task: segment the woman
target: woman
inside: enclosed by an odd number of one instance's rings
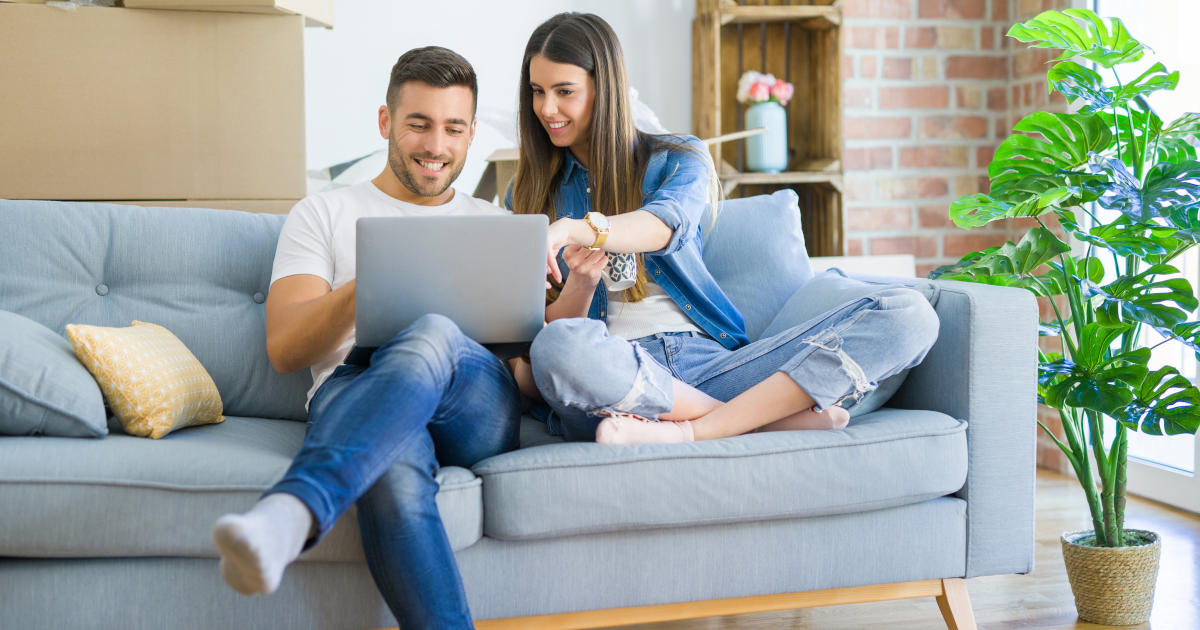
[[[554,259],[560,250],[568,272],[554,302],[547,307],[548,324],[531,346],[531,366],[516,370],[528,389],[530,376],[553,412],[548,429],[572,439],[616,443],[675,442],[725,437],[757,430],[842,428],[849,415],[838,403],[872,390],[877,381],[919,363],[934,341],[938,324],[929,303],[914,290],[894,289],[838,307],[814,326],[793,329],[750,344],[741,316],[718,286],[702,262],[700,216],[717,189],[711,160],[702,144],[691,136],[655,136],[636,131],[632,120],[625,67],[619,42],[608,23],[593,14],[563,13],[543,23],[532,33],[523,58],[519,113],[520,153],[517,174],[506,203],[516,212],[545,212],[551,219],[547,264],[556,280],[564,279]],[[637,253],[639,278],[631,289],[609,292],[598,282],[607,258],[602,253]]]

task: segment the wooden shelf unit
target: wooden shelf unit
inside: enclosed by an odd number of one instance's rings
[[[787,106],[789,166],[785,172],[774,174],[745,172],[745,140],[712,146],[715,163],[720,164],[723,183],[727,196],[749,196],[791,187],[799,196],[806,242],[811,256],[843,256],[842,186],[841,61],[841,0],[696,0],[696,15],[693,24],[693,132],[702,139],[744,130],[744,106],[736,101],[737,81],[747,69],[772,74],[794,84],[795,94]]]

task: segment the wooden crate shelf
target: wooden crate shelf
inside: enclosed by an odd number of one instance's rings
[[[806,240],[811,256],[843,255],[841,150],[842,146],[841,103],[841,0],[697,0],[693,32],[693,132],[705,139],[744,130],[744,106],[736,101],[737,81],[747,69],[771,74],[793,83],[796,92],[787,107],[789,165],[785,172],[774,174],[745,172],[745,139],[711,146],[715,162],[722,165],[721,176],[727,195],[745,196],[787,188],[794,189],[801,198]]]

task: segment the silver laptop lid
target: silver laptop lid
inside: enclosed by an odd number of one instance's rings
[[[356,323],[357,346],[378,347],[425,314],[436,313],[451,318],[467,336],[480,343],[528,342],[544,325],[547,232],[549,220],[542,214],[521,215],[483,215],[420,217],[367,217],[357,220]]]

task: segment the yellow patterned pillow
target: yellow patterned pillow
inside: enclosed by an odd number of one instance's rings
[[[214,381],[191,351],[174,335],[163,326],[135,321],[131,327],[117,328],[70,324],[65,327],[77,357],[97,381],[105,398],[127,434],[158,439],[176,429],[188,426],[223,422],[222,403]]]

